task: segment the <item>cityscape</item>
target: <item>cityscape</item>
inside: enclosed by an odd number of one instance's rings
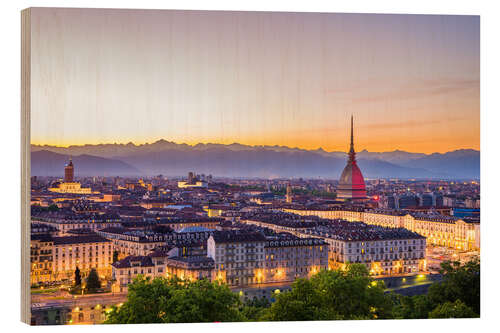
[[[32,77],[30,210],[31,252],[31,325],[399,319],[474,318],[480,317],[480,246],[479,16],[228,12],[45,8],[32,9]]]
[[[346,165],[338,181],[307,179],[231,179],[187,171],[187,177],[166,177],[161,175],[145,178],[101,177],[78,177],[78,167],[70,157],[61,172],[62,178],[33,176],[31,180],[31,244],[32,324],[94,324],[104,322],[113,306],[119,306],[127,300],[128,286],[139,276],[152,278],[173,276],[190,281],[204,279],[225,284],[245,302],[262,298],[274,300],[277,293],[286,292],[295,280],[310,277],[323,270],[344,270],[351,262],[365,266],[371,277],[392,287],[393,292],[411,295],[425,293],[429,286],[440,281],[440,264],[448,260],[466,262],[480,254],[480,185],[478,180],[435,180],[365,179],[357,164],[354,146],[353,121],[351,116],[351,142]],[[87,293],[81,281],[88,280],[94,273],[99,285],[92,293]],[[76,274],[80,280],[80,288],[75,288]]]

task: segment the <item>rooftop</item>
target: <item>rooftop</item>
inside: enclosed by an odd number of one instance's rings
[[[154,265],[151,257],[149,256],[129,256],[112,264],[113,267],[118,268],[144,267],[154,267]]]
[[[244,233],[237,231],[216,231],[212,236],[217,243],[226,243],[249,242],[262,242],[266,241],[266,237],[261,233]]]
[[[366,224],[362,222],[351,222],[344,220],[332,220],[327,226],[319,226],[313,229],[305,231],[306,233],[336,240],[351,241],[374,241],[381,240],[404,239],[425,239],[425,237],[419,234],[404,228],[392,228]]]
[[[112,242],[100,236],[94,235],[86,235],[84,236],[73,236],[57,237],[53,237],[52,239],[55,245],[80,244],[83,243],[95,243]]]

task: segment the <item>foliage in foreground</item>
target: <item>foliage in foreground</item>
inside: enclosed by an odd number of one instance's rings
[[[262,318],[264,320],[278,321],[313,320],[361,319],[391,318],[392,303],[390,297],[384,294],[384,287],[383,282],[371,280],[365,265],[348,265],[346,270],[321,271],[309,279],[299,279],[293,283],[291,291],[278,295],[276,300]]]
[[[443,274],[443,282],[432,284],[429,289],[428,294],[409,297],[407,296],[393,295],[393,308],[394,318],[403,319],[450,318],[470,318],[479,317],[480,311],[480,263],[478,259],[474,259],[462,265],[460,262],[450,261],[442,263],[440,273]]]
[[[437,306],[436,308],[429,313],[429,318],[473,318],[478,316],[473,310],[458,299],[454,302],[446,302]]]
[[[127,302],[118,308],[113,308],[108,317],[106,323],[116,324],[121,323],[179,323],[202,322],[219,322],[242,321],[244,318],[239,310],[240,303],[239,297],[235,294],[225,285],[205,280],[191,281],[182,281],[176,278],[156,278],[152,280],[139,276],[129,287]]]
[[[101,289],[101,283],[97,272],[95,269],[91,269],[91,270],[86,280],[86,289],[87,289],[89,293],[93,293],[97,291],[100,287]]]
[[[372,279],[364,265],[350,263],[345,270],[322,271],[308,279],[299,279],[294,282],[290,291],[277,294],[275,302],[271,303],[266,298],[249,300],[243,304],[237,295],[230,290],[227,285],[206,280],[192,281],[183,281],[176,278],[167,279],[163,278],[149,279],[139,277],[129,286],[128,299],[120,308],[113,308],[108,317],[106,323],[162,323],[264,321],[290,321],[368,319],[466,318],[479,317],[479,260],[464,265],[454,262],[447,262],[442,265],[443,282],[431,286],[428,295],[420,295],[411,297],[384,293],[384,283]]]
[[[76,267],[74,274],[75,278],[73,279],[75,280],[74,284],[75,288],[77,286],[81,286],[82,281],[81,279],[81,275],[80,271],[78,267]]]

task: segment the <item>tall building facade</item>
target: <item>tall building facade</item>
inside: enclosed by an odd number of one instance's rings
[[[286,190],[286,202],[288,203],[292,203],[292,190],[290,184],[288,184]]]
[[[75,270],[78,266],[82,276],[86,276],[93,267],[102,278],[111,276],[111,268],[113,247],[112,242],[104,238],[97,236],[90,235],[88,236],[77,236],[53,237],[53,267],[54,277],[56,281],[67,279],[73,279]]]
[[[337,191],[337,198],[346,200],[359,199],[366,199],[366,188],[364,178],[361,171],[357,165],[355,155],[353,135],[353,118],[351,115],[351,137],[350,150],[348,154],[349,158],[346,166],[343,171],[339,180],[339,185]]]
[[[67,183],[72,183],[74,180],[74,168],[71,157],[69,160],[69,163],[65,166],[64,171],[64,182]]]

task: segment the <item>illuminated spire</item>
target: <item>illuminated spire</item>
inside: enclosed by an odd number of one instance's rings
[[[356,163],[355,156],[354,144],[353,133],[353,117],[351,114],[351,138],[349,156],[349,162],[352,163]]]

